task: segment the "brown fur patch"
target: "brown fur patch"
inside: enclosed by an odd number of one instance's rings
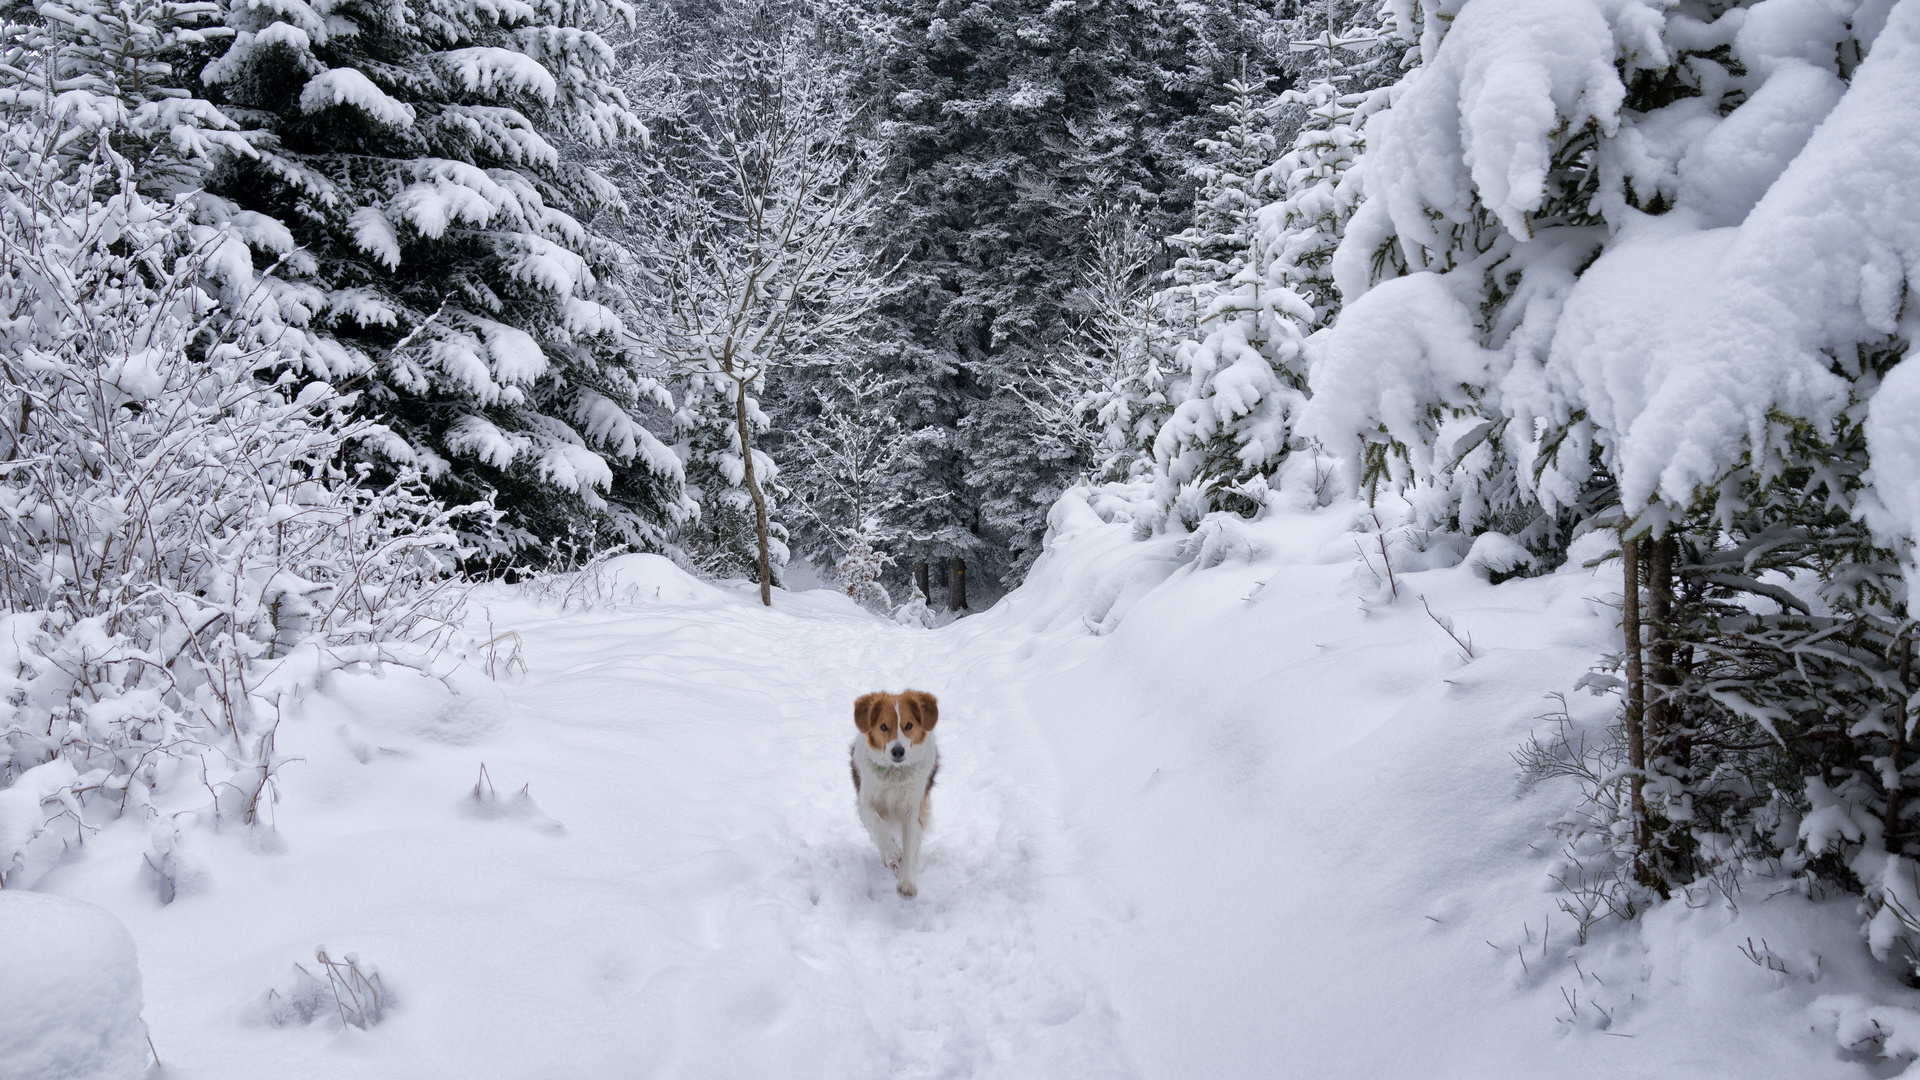
[[[853,784],[857,796],[861,789],[861,780],[857,764],[854,759],[854,752],[850,747],[849,754],[849,764]]]
[[[857,729],[863,733],[867,733],[879,719],[881,709],[892,695],[875,692],[859,697],[854,704],[854,716]]]
[[[938,770],[939,764],[936,756],[933,767],[929,774],[918,815],[920,824],[924,829],[927,825],[930,812],[930,800]]]
[[[915,690],[907,690],[900,696],[905,707],[902,712],[908,713],[918,722],[918,726],[924,731],[929,731],[935,727],[938,719],[938,701],[932,694]],[[920,738],[914,738],[914,742],[919,742]]]

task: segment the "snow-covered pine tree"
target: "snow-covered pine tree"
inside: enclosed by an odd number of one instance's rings
[[[1172,326],[1186,325],[1190,340],[1200,340],[1207,332],[1202,323],[1221,317],[1211,309],[1214,298],[1232,289],[1234,281],[1254,261],[1254,221],[1263,202],[1256,180],[1274,160],[1276,144],[1272,128],[1276,103],[1266,89],[1236,78],[1227,85],[1229,100],[1213,109],[1226,126],[1196,143],[1196,160],[1188,172],[1197,183],[1191,225],[1166,240],[1170,250],[1178,253],[1168,276],[1172,284],[1155,298],[1162,318]]]
[[[1341,241],[1313,276],[1332,276],[1340,309],[1333,329],[1315,339],[1315,378],[1301,427],[1341,462],[1347,482],[1373,493],[1385,484],[1408,494],[1420,525],[1473,533],[1490,528],[1513,536],[1540,557],[1539,567],[1556,566],[1574,521],[1558,511],[1605,496],[1576,490],[1544,508],[1531,496],[1525,468],[1528,440],[1511,438],[1498,387],[1514,350],[1544,350],[1558,305],[1526,303],[1534,296],[1555,297],[1575,265],[1598,250],[1593,151],[1604,132],[1606,100],[1579,95],[1585,73],[1557,69],[1570,101],[1563,124],[1542,136],[1538,178],[1525,192],[1494,192],[1529,204],[1527,211],[1500,211],[1474,200],[1467,187],[1429,195],[1413,177],[1422,159],[1421,125],[1447,122],[1427,113],[1428,97],[1370,114],[1361,128],[1367,154],[1323,196],[1345,219]],[[1382,12],[1384,47],[1418,63],[1394,93],[1429,90],[1437,102],[1461,87],[1456,52],[1440,53],[1453,15],[1414,5]],[[1446,204],[1427,208],[1424,225],[1412,226],[1413,202]],[[1349,214],[1342,205],[1358,183],[1365,196]],[[1522,22],[1525,31],[1546,35],[1543,17]],[[1350,27],[1334,35],[1334,40],[1366,35]],[[1315,248],[1325,242],[1310,220]]]
[[[228,116],[267,135],[254,155],[231,153],[209,182],[202,214],[245,233],[262,265],[282,259],[268,289],[272,305],[296,331],[278,341],[292,364],[326,377],[359,379],[364,407],[393,427],[388,459],[419,466],[451,500],[493,497],[504,516],[497,527],[475,538],[486,566],[544,559],[549,540],[649,544],[682,511],[680,462],[641,422],[648,411],[669,408],[664,391],[627,342],[612,283],[619,251],[587,228],[593,216],[618,210],[617,191],[592,168],[567,156],[568,145],[601,145],[639,130],[611,78],[613,55],[594,27],[629,15],[621,0],[564,0],[540,6],[347,2],[316,7],[299,0],[264,5],[232,0],[225,17],[233,39],[201,74]],[[413,348],[397,353],[395,345],[418,332]]]
[[[685,122],[661,133],[659,164],[643,187],[643,235],[634,243],[644,278],[634,287],[638,331],[651,353],[668,361],[681,373],[685,390],[676,416],[690,468],[708,509],[752,518],[755,567],[763,601],[770,604],[775,564],[787,560],[765,481],[773,480],[773,460],[752,443],[768,423],[758,401],[770,378],[785,378],[802,365],[831,363],[851,352],[886,293],[885,278],[865,234],[879,212],[869,158],[854,141],[854,114],[835,75],[795,32],[770,32],[766,38],[737,40],[690,77],[691,94]]]
[[[255,137],[194,91],[200,87],[195,56],[226,36],[219,4],[206,0],[18,0],[0,7],[0,107],[15,123],[38,124],[41,111],[60,110],[75,137],[53,152],[70,155],[73,165],[96,152],[95,140],[82,133],[105,133],[113,152],[131,164],[142,192],[163,200],[197,188],[219,157],[252,154]]]
[[[1172,284],[1155,297],[1155,311],[1172,351],[1168,398],[1172,412],[1154,436],[1155,477],[1152,498],[1155,510],[1190,527],[1205,513],[1221,508],[1250,509],[1235,492],[1236,482],[1270,470],[1287,453],[1293,417],[1302,406],[1305,371],[1301,340],[1313,313],[1306,301],[1275,274],[1274,237],[1259,227],[1258,210],[1265,201],[1262,180],[1276,153],[1271,101],[1261,88],[1239,80],[1229,85],[1231,101],[1215,108],[1227,123],[1217,136],[1199,143],[1204,160],[1193,170],[1202,182],[1193,225],[1168,243],[1186,252],[1173,266]]]
[[[1333,0],[1325,0],[1309,12],[1282,25],[1291,36],[1289,69],[1297,85],[1280,96],[1281,113],[1298,126],[1291,148],[1262,178],[1264,187],[1279,194],[1277,200],[1260,210],[1260,230],[1268,236],[1274,262],[1273,275],[1305,296],[1315,312],[1310,330],[1328,326],[1340,303],[1329,263],[1361,195],[1361,184],[1353,169],[1364,152],[1363,126],[1367,118],[1388,105],[1388,88],[1399,74],[1397,60],[1401,52],[1373,26],[1366,10],[1343,13]]]
[[[1309,426],[1345,458],[1348,484],[1401,484],[1427,522],[1510,532],[1552,557],[1572,527],[1616,538],[1622,558],[1624,699],[1614,750],[1583,760],[1570,743],[1544,747],[1535,764],[1588,777],[1597,812],[1571,826],[1569,910],[1582,917],[1631,912],[1659,896],[1727,888],[1750,875],[1863,892],[1875,954],[1906,963],[1919,953],[1914,731],[1911,611],[1897,566],[1912,559],[1915,382],[1904,362],[1912,330],[1902,316],[1920,249],[1920,151],[1894,134],[1920,124],[1920,6],[1862,9],[1855,20],[1774,21],[1791,7],[1759,3],[1632,13],[1585,2],[1517,9],[1469,0],[1448,18],[1405,18],[1393,25],[1422,59],[1366,128],[1365,193],[1331,262],[1344,309],[1317,339]]]

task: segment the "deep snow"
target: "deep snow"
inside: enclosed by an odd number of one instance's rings
[[[1565,699],[1576,724],[1602,722],[1614,700],[1569,691],[1617,638],[1618,563],[1493,585],[1448,547],[1397,533],[1395,599],[1359,556],[1363,507],[1274,508],[1258,523],[1213,520],[1197,535],[1137,541],[1070,496],[1028,584],[990,611],[933,632],[890,625],[829,592],[782,593],[766,612],[750,591],[697,583],[657,557],[625,556],[566,603],[499,586],[473,596],[475,619],[503,635],[494,681],[471,667],[439,683],[401,672],[334,677],[281,728],[287,766],[271,830],[222,834],[186,818],[163,827],[179,895],[163,906],[146,862],[156,824],[111,822],[37,886],[112,910],[137,941],[151,1037],[171,1079],[275,1077],[1505,1077],[1862,1077],[1881,1074],[1837,1048],[1831,993],[1898,1005],[1916,999],[1866,956],[1851,903],[1739,894],[1737,907],[1672,905],[1579,947],[1550,887],[1553,821],[1574,791],[1521,785],[1510,753]],[[856,819],[846,761],[856,694],[910,686],[940,695],[942,765],[917,901],[901,900]],[[324,1013],[301,1025],[266,998],[296,995],[318,945],[377,969],[391,997],[385,1021],[363,1032]],[[1472,644],[1471,659],[1426,612],[1429,607]]]

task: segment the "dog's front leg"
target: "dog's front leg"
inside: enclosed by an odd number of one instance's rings
[[[888,869],[896,871],[900,864],[901,852],[892,830],[873,805],[862,799],[859,805],[859,815]]]
[[[902,897],[911,898],[917,894],[916,876],[922,835],[922,826],[917,813],[909,812],[903,825],[903,849],[897,873],[897,891]]]

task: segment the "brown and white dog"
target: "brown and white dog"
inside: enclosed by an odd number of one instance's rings
[[[897,694],[880,692],[863,695],[854,702],[855,723],[861,735],[850,747],[850,761],[859,814],[888,868],[896,873],[898,894],[909,899],[917,894],[916,877],[922,835],[930,820],[930,795],[938,765],[938,751],[932,734],[939,715],[934,695],[913,689]]]

